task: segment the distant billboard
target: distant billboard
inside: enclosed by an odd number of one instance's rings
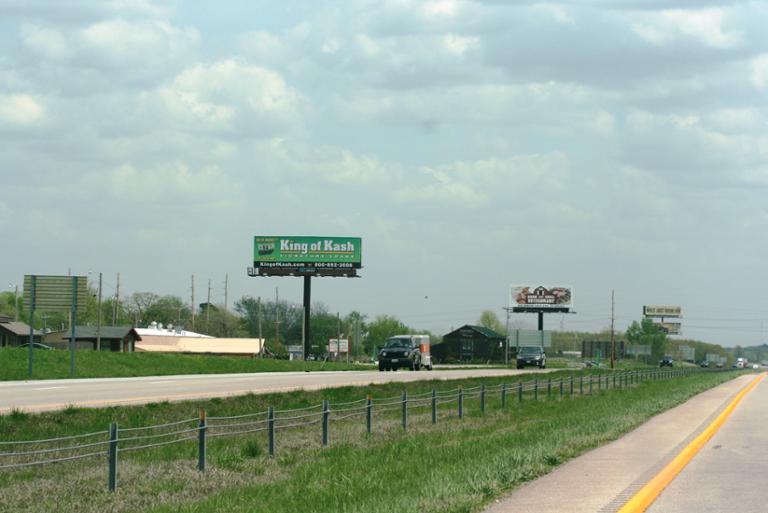
[[[682,330],[681,329],[681,323],[677,322],[661,322],[657,324],[664,332],[670,335],[680,335]]]
[[[255,236],[254,241],[254,267],[280,267],[284,265],[293,266],[300,264],[331,268],[361,268],[361,239],[354,237],[301,237],[279,236]]]
[[[340,339],[342,340],[334,339],[330,339],[328,348],[330,353],[334,354],[341,353],[348,353],[349,343],[348,339]]]
[[[548,310],[569,311],[573,306],[573,292],[571,287],[557,286],[545,286],[541,285],[531,286],[516,286],[512,285],[510,291],[510,307],[517,311],[527,311]]]
[[[509,337],[510,345],[515,347],[522,346],[538,346],[548,348],[552,346],[552,332],[549,330],[542,330],[544,331],[525,329],[516,329],[510,331]]]
[[[626,346],[626,354],[629,356],[647,356],[651,355],[651,345],[632,344]]]
[[[270,236],[254,236],[254,267],[249,269],[249,275],[273,275],[290,274],[355,276],[357,269],[361,268],[361,237]]]
[[[647,305],[643,307],[643,315],[647,317],[678,318],[682,316],[681,306],[671,305]]]

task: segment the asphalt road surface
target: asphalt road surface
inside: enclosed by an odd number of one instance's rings
[[[546,475],[519,488],[486,509],[484,513],[615,513],[670,461],[722,411],[739,391],[754,379],[756,374],[746,374],[696,396],[685,403],[657,416],[618,440],[573,459]],[[768,468],[768,433],[764,426],[768,418],[768,383],[764,380],[746,396],[720,430],[647,511],[653,513],[768,512],[765,499],[761,499]]]
[[[765,481],[768,474],[768,388],[765,379],[746,396],[723,426],[662,493],[646,512],[651,513],[680,513],[684,512],[715,513],[734,511],[741,513],[765,513],[768,509],[765,493]]]
[[[283,372],[242,374],[188,375],[153,377],[20,381],[0,382],[0,414],[10,412],[13,408],[25,411],[46,411],[63,409],[68,406],[93,407],[195,399],[200,398],[223,397],[248,393],[266,393],[304,389],[309,390],[352,385],[362,386],[374,383],[403,382],[431,379],[445,380],[472,377],[490,377],[543,371],[523,371],[503,369],[474,369],[411,372],[407,371],[389,372],[367,371],[317,372]]]

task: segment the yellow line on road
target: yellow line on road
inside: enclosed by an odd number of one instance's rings
[[[711,423],[687,446],[622,507],[617,513],[641,513],[645,511],[693,458],[722,426],[732,413],[736,407],[746,395],[750,391],[765,377],[766,373],[762,373],[742,389],[718,417]]]

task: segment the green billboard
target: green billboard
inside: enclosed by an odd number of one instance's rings
[[[361,267],[361,237],[326,237],[286,236],[254,236],[254,267],[267,268],[292,268],[300,266],[309,266],[321,269],[356,269]]]

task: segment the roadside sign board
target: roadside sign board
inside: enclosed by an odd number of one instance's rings
[[[682,330],[681,331],[681,326],[682,326],[680,322],[661,322],[656,324],[669,335],[680,335]]]
[[[678,318],[682,316],[681,306],[673,305],[645,305],[643,308],[643,316],[648,317]]]
[[[80,310],[85,309],[88,295],[87,276],[60,276],[38,275],[24,275],[24,295],[25,301],[29,300],[36,311],[69,311],[74,307]]]
[[[348,339],[341,339],[340,341],[337,339],[329,339],[329,353],[347,353],[349,345],[348,343]]]

